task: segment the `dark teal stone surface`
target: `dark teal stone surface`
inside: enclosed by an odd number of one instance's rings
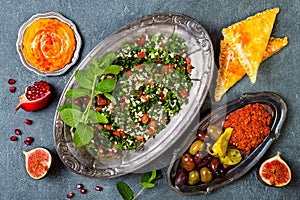
[[[138,199],[209,199],[213,200],[222,199],[299,199],[300,195],[299,189],[300,163],[299,155],[300,149],[300,106],[299,102],[300,90],[300,64],[300,44],[299,40],[300,30],[299,14],[300,6],[300,1],[281,1],[264,0],[260,1],[218,0],[213,1],[205,0],[171,0],[167,1],[163,0],[135,0],[127,1],[117,0],[86,1],[76,0],[70,1],[64,0],[42,1],[26,0],[28,1],[5,0],[0,2],[0,95],[1,101],[0,110],[0,200],[55,199],[66,199],[66,195],[70,192],[76,193],[74,199],[121,199],[116,188],[117,181],[125,181],[136,193],[141,189],[140,180],[142,174],[131,174],[117,178],[96,180],[81,176],[72,172],[61,162],[56,153],[53,135],[53,120],[57,103],[64,87],[80,61],[100,42],[110,34],[120,28],[127,23],[146,15],[161,12],[178,12],[189,16],[195,19],[206,28],[211,37],[214,46],[216,65],[218,67],[219,43],[222,38],[221,29],[263,10],[279,6],[280,10],[276,20],[272,35],[276,37],[289,37],[289,44],[278,53],[261,64],[256,83],[251,85],[249,78],[245,77],[227,93],[226,97],[218,104],[213,102],[214,107],[239,97],[246,92],[270,91],[279,94],[286,102],[288,106],[288,114],[279,139],[272,146],[264,157],[265,159],[274,155],[279,150],[292,169],[292,179],[289,185],[283,188],[267,187],[259,182],[256,175],[257,165],[240,179],[227,186],[206,195],[183,196],[176,193],[167,185],[166,174],[166,168],[162,168],[163,178],[157,181],[157,187],[144,191]],[[34,14],[54,11],[60,13],[75,23],[81,35],[83,42],[79,60],[75,66],[62,76],[52,77],[42,77],[28,70],[23,66],[16,50],[16,43],[19,27]],[[13,115],[13,109],[18,103],[17,97],[22,94],[25,86],[42,79],[48,81],[55,89],[56,97],[47,108],[37,112],[29,113],[20,110],[17,114]],[[54,157],[52,169],[46,178],[39,180],[34,180],[29,177],[25,170],[23,150],[28,150],[42,145],[51,151]],[[208,112],[212,106],[213,84],[201,111]],[[9,137],[14,134],[15,127],[21,129],[23,133],[16,142],[9,141]],[[9,93],[8,78],[15,78],[16,93]],[[82,183],[88,191],[87,194],[82,195],[76,187],[77,183]],[[23,142],[28,135],[36,138],[31,146],[26,146]],[[25,118],[33,119],[33,124],[29,126],[23,122]],[[102,186],[104,191],[98,192],[93,189],[98,185]]]

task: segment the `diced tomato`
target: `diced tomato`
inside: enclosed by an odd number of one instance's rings
[[[150,120],[149,125],[153,128],[155,128],[157,126],[157,122],[154,120]]]
[[[104,151],[102,146],[101,144],[98,148],[100,154],[104,153]]]
[[[167,74],[169,69],[172,70],[174,70],[174,66],[171,64],[166,64],[164,67],[164,73]]]
[[[142,65],[141,64],[137,64],[136,67],[139,71],[142,70]]]
[[[192,69],[192,65],[190,64],[188,64],[186,69],[188,73],[191,73]]]
[[[102,130],[104,126],[102,124],[98,124],[97,127],[99,130]]]
[[[101,106],[97,106],[96,108],[95,106],[95,111],[99,112],[103,109],[102,108]]]
[[[97,98],[98,96],[98,102],[97,100],[98,105],[103,106],[107,104],[107,102],[106,98],[102,95],[98,95]]]
[[[145,42],[144,38],[142,38],[136,42],[137,45],[141,45],[145,44]]]
[[[167,124],[167,118],[165,117],[162,118],[162,123],[165,124]]]
[[[149,119],[149,114],[144,114],[141,119],[142,123],[146,124],[149,120],[150,118]]]
[[[165,100],[165,95],[163,94],[161,94],[160,100],[164,102]]]
[[[122,102],[120,103],[121,107],[121,110],[124,111],[127,104],[128,103]]]
[[[136,136],[136,140],[142,142],[144,141],[144,138],[141,136]]]
[[[180,92],[180,96],[184,98],[188,96],[187,90],[186,89],[182,89]]]
[[[125,136],[125,135],[124,131],[122,131],[116,130],[118,131],[113,131],[113,134],[120,138]]]
[[[143,94],[143,92],[141,90],[137,96],[139,99]]]
[[[180,58],[179,54],[178,56],[177,54],[175,57],[176,60],[179,60]]]
[[[186,63],[189,64],[191,64],[191,58],[189,57],[186,58]]]
[[[107,124],[104,126],[106,130],[111,130],[111,125],[109,124]]]
[[[147,134],[150,135],[151,135],[157,132],[155,129],[151,128],[150,127],[147,131]]]
[[[150,99],[149,95],[144,94],[141,98],[142,98],[146,101],[148,101]]]
[[[168,68],[169,70],[168,65],[165,65],[163,70],[165,75],[166,74],[168,73]]]
[[[108,152],[107,155],[107,157],[113,157],[115,154],[112,152]]]
[[[139,58],[143,58],[147,55],[146,54],[145,52],[141,52],[137,54],[137,57]]]
[[[132,71],[128,70],[126,72],[127,76],[132,76]]]

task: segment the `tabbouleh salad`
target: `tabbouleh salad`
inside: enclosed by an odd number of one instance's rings
[[[75,79],[80,87],[70,89],[65,96],[73,101],[58,108],[61,118],[67,125],[71,126],[74,133],[74,142],[77,147],[85,146],[90,152],[101,157],[110,157],[118,154],[119,150],[134,150],[143,145],[148,139],[156,136],[159,132],[165,128],[170,121],[180,110],[182,105],[187,103],[189,92],[193,84],[190,77],[192,69],[191,60],[187,55],[187,49],[184,39],[174,34],[170,38],[163,34],[158,34],[154,35],[144,35],[133,42],[123,45],[118,52],[112,52],[100,59],[94,60],[94,64],[90,64],[88,70],[77,70],[75,74]]]

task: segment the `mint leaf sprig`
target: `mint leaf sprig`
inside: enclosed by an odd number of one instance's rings
[[[123,67],[116,65],[111,65],[112,61],[117,58],[114,53],[109,53],[102,58],[98,60],[92,59],[94,64],[90,64],[87,69],[77,70],[74,75],[76,81],[80,87],[76,88],[71,88],[66,92],[65,97],[69,99],[74,99],[82,97],[89,97],[90,100],[84,109],[84,110],[73,103],[66,104],[59,107],[58,109],[60,116],[64,123],[73,128],[75,128],[74,138],[74,142],[77,147],[81,147],[87,144],[91,141],[94,136],[93,124],[101,123],[104,124],[108,123],[108,119],[104,116],[97,112],[92,109],[93,100],[97,95],[102,94],[113,103],[117,102],[115,99],[110,93],[116,88],[116,80],[112,78],[106,78],[106,75],[111,74],[118,75]]]
[[[154,182],[162,177],[161,173],[159,171],[153,170],[153,171],[145,173],[142,177],[141,179],[141,183],[142,187],[140,191],[135,195],[134,194],[132,190],[126,183],[121,181],[117,183],[117,190],[124,200],[136,200],[139,195],[146,189],[150,189],[155,187],[156,186]]]

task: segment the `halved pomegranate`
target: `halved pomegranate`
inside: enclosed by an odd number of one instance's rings
[[[19,108],[21,108],[26,111],[28,112],[35,111],[39,110],[45,107],[49,102],[51,98],[51,94],[50,85],[45,81],[41,81],[37,82],[35,81],[33,86],[29,86],[25,89],[25,93],[18,98],[20,102],[16,108],[14,109],[14,113],[16,113]]]
[[[52,159],[51,153],[46,149],[42,147],[38,147],[29,151],[28,152],[24,151],[23,152],[25,156],[25,160],[26,168],[27,173],[34,179],[40,179],[44,177],[47,173],[51,165]]]
[[[291,178],[291,171],[289,167],[285,161],[280,157],[280,152],[278,151],[276,155],[274,157],[270,158],[263,162],[259,169],[258,174],[259,179],[264,183],[270,186],[281,187],[286,185],[290,182]]]

